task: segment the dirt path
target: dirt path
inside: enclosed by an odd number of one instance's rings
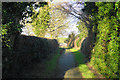
[[[56,77],[59,78],[81,78],[81,75],[78,68],[76,67],[75,63],[74,54],[73,54],[70,52],[65,52],[67,53],[63,53],[60,57],[58,61],[58,67],[56,71],[57,71]]]

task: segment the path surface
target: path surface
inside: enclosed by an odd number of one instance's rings
[[[81,78],[81,75],[78,68],[76,67],[75,63],[74,54],[70,53],[72,52],[66,52],[68,53],[63,53],[60,57],[58,61],[57,75],[56,73],[57,78]]]
[[[51,73],[43,75],[45,73],[44,69],[45,70],[43,65],[38,63],[34,64],[30,69],[25,69],[25,71],[24,71],[22,76],[21,74],[22,77],[27,78],[31,77],[32,78],[81,78],[81,77],[78,67],[76,67],[75,59],[74,58],[74,54],[70,52],[64,52],[66,53],[62,53],[57,62],[58,63],[57,66],[56,72],[52,74]],[[50,75],[51,75],[51,77],[47,77]]]
[[[47,73],[43,70],[45,70],[44,63],[43,64],[41,63],[37,63],[33,65],[34,66],[27,70],[26,68],[25,71],[24,70],[23,75],[20,75],[24,77],[25,79],[25,77],[27,78],[31,78],[29,77],[34,78],[64,78],[62,79],[67,78],[84,78],[88,77],[92,78],[92,75],[89,74],[95,73],[93,74],[98,78],[103,78],[102,75],[98,74],[89,64],[85,65],[87,64],[82,64],[84,65],[81,70],[80,72],[80,68],[79,68],[77,64],[76,66],[76,62],[74,58],[74,53],[68,52],[64,52],[66,53],[62,53],[57,62],[57,67],[55,71],[56,72],[50,73],[52,72],[45,74]],[[82,74],[88,74],[86,75],[82,76],[84,75]],[[84,67],[85,66],[87,67]],[[93,73],[90,73],[91,72]]]

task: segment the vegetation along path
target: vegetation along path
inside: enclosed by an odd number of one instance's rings
[[[67,50],[64,54],[63,52],[58,61],[57,70],[56,69],[57,73],[55,77],[60,78],[103,78],[101,77],[103,76],[98,73],[97,72],[96,70],[92,69],[91,70],[92,66],[91,65],[91,69],[88,64],[87,62],[87,65],[84,61],[85,57],[84,59],[85,56],[81,53],[75,49],[71,49]]]
[[[52,58],[53,59],[45,62],[47,62],[46,64],[42,63],[38,64],[40,63],[34,64],[34,66],[30,69],[32,70],[28,69],[28,71],[26,68],[27,72],[23,72],[23,77],[41,78],[103,78],[102,75],[101,75],[95,70],[94,69],[89,63],[85,63],[85,58],[84,54],[80,53],[78,50],[74,49],[66,49],[66,51],[61,53],[61,55],[59,54]]]

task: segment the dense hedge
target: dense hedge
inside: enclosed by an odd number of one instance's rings
[[[91,64],[94,65],[95,68],[102,74],[106,77],[109,78],[119,78],[119,74],[120,72],[118,70],[119,59],[120,49],[120,17],[119,19],[120,15],[117,13],[119,12],[120,2],[113,3],[112,1],[112,3],[106,2],[108,3],[98,2],[100,3],[94,3],[96,4],[94,5],[98,7],[98,11],[95,15],[94,13],[93,24],[94,32],[97,34],[95,38],[96,38],[95,46],[94,47],[92,51],[92,53]]]
[[[3,49],[3,68],[4,74],[3,72],[3,77],[7,76],[8,77],[10,76],[11,78],[11,76],[7,74],[14,74],[14,77],[16,73],[16,77],[19,76],[20,71],[22,71],[22,70],[25,66],[32,65],[32,63],[39,61],[40,62],[44,60],[42,59],[46,59],[49,56],[51,56],[57,53],[59,45],[57,41],[58,40],[53,39],[39,38],[40,37],[29,36],[19,35],[21,36],[17,36],[14,41],[14,48],[12,52],[10,53],[11,52],[7,52],[7,50]]]

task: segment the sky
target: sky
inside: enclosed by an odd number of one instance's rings
[[[80,21],[72,16],[67,19],[70,20],[69,27],[66,29],[65,30],[67,34],[66,33],[63,37],[68,37],[68,35],[72,33],[72,32],[76,35],[80,33],[77,27],[76,28],[77,24],[77,22]],[[61,37],[63,36],[59,36]]]

